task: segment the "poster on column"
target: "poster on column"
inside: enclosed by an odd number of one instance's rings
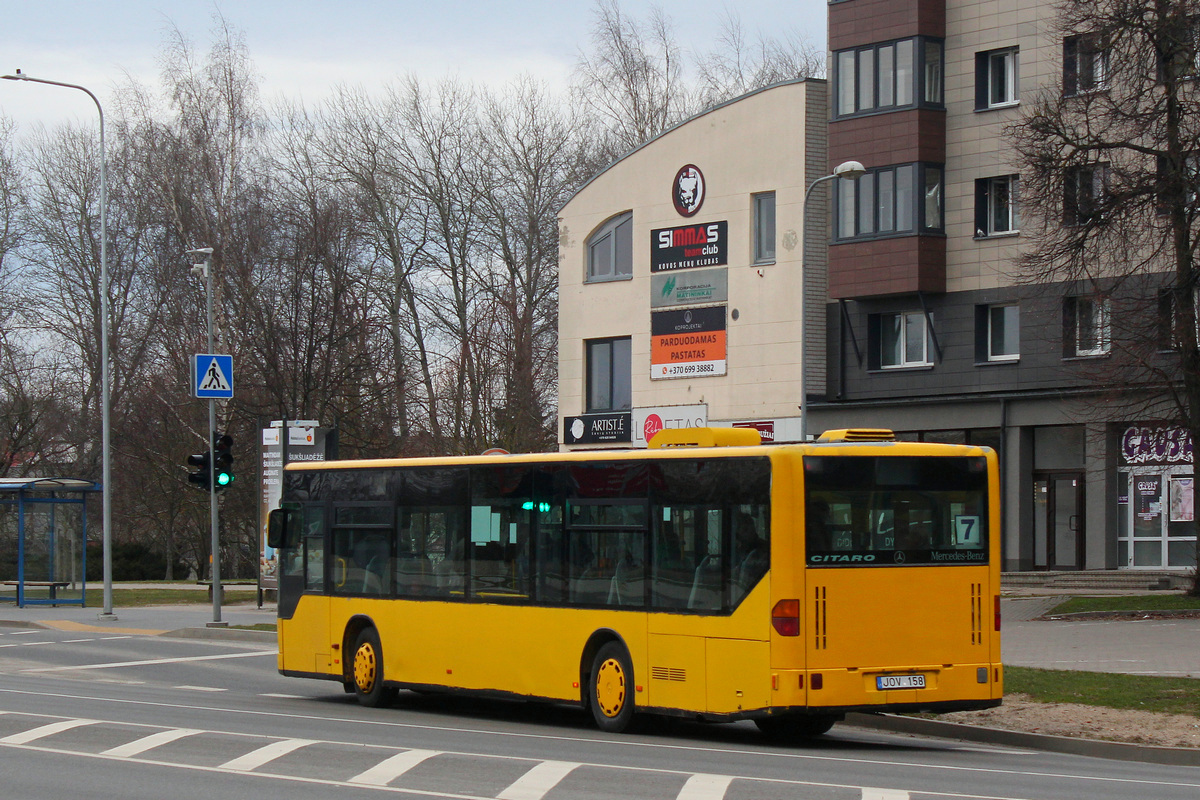
[[[278,560],[276,550],[268,546],[266,532],[269,511],[279,506],[282,492],[282,477],[285,458],[282,435],[282,421],[274,421],[269,428],[262,429],[261,464],[261,489],[259,514],[260,544],[260,567],[259,584],[261,589],[278,589]],[[326,457],[326,436],[331,429],[318,427],[317,421],[288,421],[286,461],[324,461]]]

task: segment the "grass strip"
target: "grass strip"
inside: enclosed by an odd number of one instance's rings
[[[145,588],[131,589],[113,588],[112,593],[114,607],[131,607],[190,604],[201,605],[206,604],[211,605],[212,601],[207,592],[202,590],[187,590],[164,588]],[[223,605],[257,601],[257,590],[226,590]],[[98,607],[103,605],[103,588],[98,585],[89,585],[87,596],[88,607]],[[47,589],[30,589],[24,593],[27,600],[46,599],[50,596]],[[60,590],[55,597],[60,600],[77,600],[80,596],[80,591]],[[10,601],[13,596],[5,594],[2,598]]]
[[[1069,598],[1052,609],[1048,614],[1056,614],[1101,611],[1148,611],[1171,610],[1200,610],[1200,597],[1177,594],[1150,594],[1148,595],[1113,596],[1081,596]]]
[[[1200,718],[1200,680],[1195,679],[1089,672],[1069,670],[1051,670],[1012,666],[1005,666],[1005,692],[1028,695],[1037,702],[1050,703],[1075,703],[1119,709],[1184,714]]]

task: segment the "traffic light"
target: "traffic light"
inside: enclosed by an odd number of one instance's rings
[[[214,449],[213,453],[215,485],[213,489],[217,492],[223,491],[234,481],[234,475],[232,469],[233,456],[231,450],[233,441],[232,437],[227,434],[214,436]]]
[[[210,467],[211,459],[211,450],[201,454],[193,454],[188,456],[187,461],[188,466],[197,468],[197,471],[189,473],[188,478],[189,482],[195,485],[199,488],[205,491],[210,491],[210,485],[211,471]]]

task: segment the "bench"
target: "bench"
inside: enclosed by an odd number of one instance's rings
[[[57,600],[57,593],[58,589],[71,586],[73,582],[67,581],[45,581],[27,580],[23,582],[24,589],[33,588],[48,588],[49,598],[54,605],[53,601]],[[19,587],[23,583],[13,579],[12,580],[0,581],[0,585],[4,586]]]

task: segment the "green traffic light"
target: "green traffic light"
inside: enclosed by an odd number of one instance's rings
[[[223,473],[218,473],[216,477],[218,485],[222,486],[226,486],[230,484],[233,479],[231,474],[221,472]]]

